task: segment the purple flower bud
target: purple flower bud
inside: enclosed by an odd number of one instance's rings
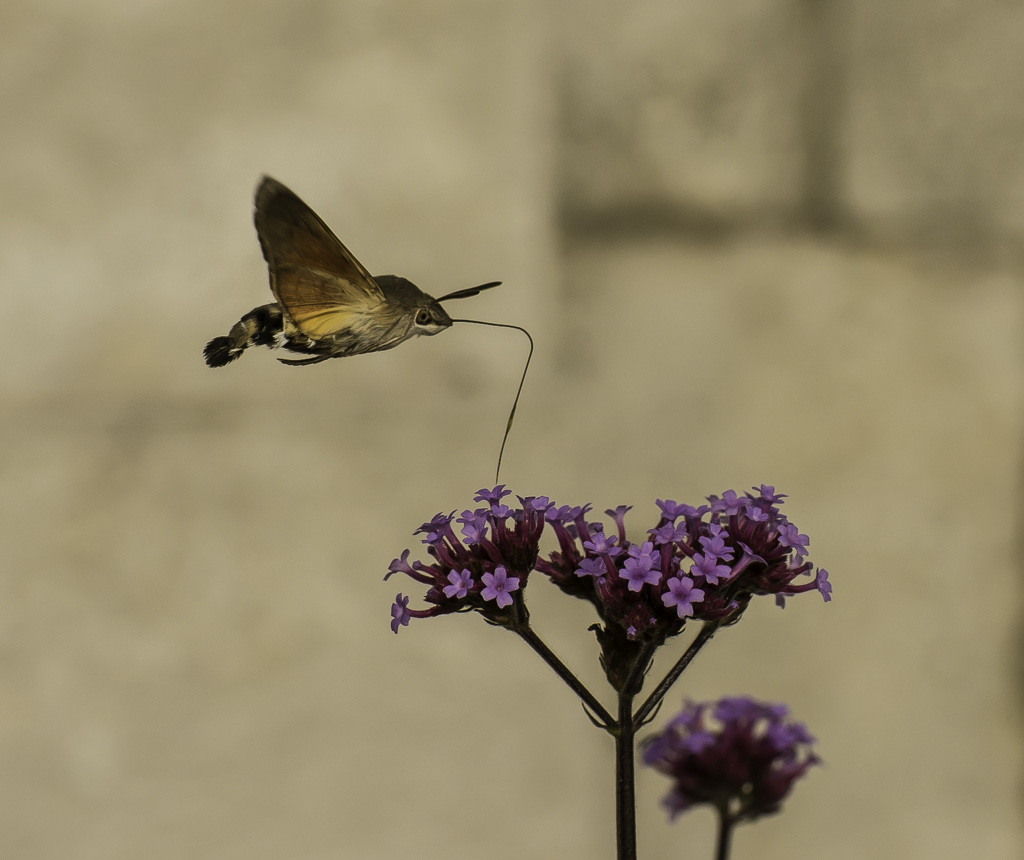
[[[469,589],[474,585],[470,570],[464,568],[461,572],[451,571],[448,575],[448,580],[451,584],[443,588],[444,593],[447,597],[461,599],[466,597]]]
[[[391,617],[392,615],[391,628],[393,633],[397,634],[399,626],[406,626],[409,624],[410,614],[408,608],[410,598],[398,593],[395,602],[391,608]]]
[[[606,510],[605,514],[613,518],[616,524],[621,544],[626,541],[625,534],[624,517],[626,513],[632,509],[632,506],[621,505],[613,509]]]
[[[510,593],[519,589],[519,577],[508,577],[506,568],[502,565],[498,565],[493,573],[484,573],[481,580],[486,587],[481,591],[481,595],[485,601],[496,600],[498,607],[503,608],[514,603]]]

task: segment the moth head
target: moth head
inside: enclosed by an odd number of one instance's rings
[[[429,300],[417,307],[413,320],[413,330],[416,334],[425,335],[434,335],[453,325],[452,320],[445,310],[433,299]]]
[[[407,279],[391,275],[381,275],[374,278],[386,298],[387,314],[391,320],[400,320],[409,327],[407,336],[434,335],[453,325],[452,319],[434,298],[420,290],[417,286]]]

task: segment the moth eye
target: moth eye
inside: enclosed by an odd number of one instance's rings
[[[417,312],[415,319],[416,324],[421,325],[428,325],[431,320],[429,313],[424,309],[422,309]]]

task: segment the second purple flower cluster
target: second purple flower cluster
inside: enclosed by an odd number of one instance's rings
[[[724,698],[716,702],[687,702],[682,712],[672,719],[664,730],[644,743],[643,762],[672,778],[673,786],[663,802],[673,818],[698,804],[713,805],[732,822],[748,821],[777,812],[796,781],[821,760],[811,751],[814,740],[803,723],[790,719],[788,709],[784,704],[764,702],[741,696]]]

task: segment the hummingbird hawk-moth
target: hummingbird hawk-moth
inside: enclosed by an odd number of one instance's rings
[[[278,360],[287,365],[311,365],[330,359],[390,349],[420,334],[431,336],[451,327],[454,321],[439,303],[449,300],[470,297],[501,284],[497,281],[453,292],[436,300],[405,278],[389,275],[372,277],[316,213],[285,185],[264,175],[255,193],[254,222],[269,273],[270,287],[277,301],[251,310],[234,325],[228,335],[211,339],[203,353],[209,367],[224,367],[253,345],[280,348],[304,357]]]

